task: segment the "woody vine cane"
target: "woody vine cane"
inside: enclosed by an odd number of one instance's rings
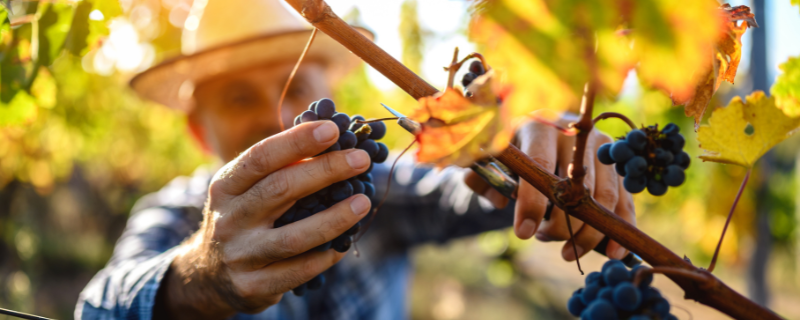
[[[677,255],[640,230],[620,218],[594,200],[581,182],[585,173],[582,164],[587,137],[593,128],[592,112],[596,87],[591,81],[585,93],[581,108],[581,120],[574,125],[578,131],[572,177],[562,179],[545,170],[541,165],[512,145],[496,157],[565,212],[583,221],[638,255],[654,267],[678,268],[701,276],[695,277],[682,276],[683,272],[671,272],[664,274],[685,290],[685,298],[692,299],[709,306],[737,319],[782,319],[767,308],[757,304],[736,292],[706,270],[694,266]],[[285,0],[299,13],[314,26],[339,42],[414,98],[418,99],[436,94],[439,91],[339,18],[323,0]]]

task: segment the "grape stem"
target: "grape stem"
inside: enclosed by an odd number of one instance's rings
[[[623,114],[615,112],[604,112],[599,115],[593,119],[593,124],[597,124],[600,120],[602,120],[610,118],[617,118],[624,121],[630,126],[632,130],[636,130],[637,128],[633,121],[631,121],[628,117]]]
[[[462,67],[464,63],[470,59],[475,58],[479,59],[485,71],[489,70],[484,58],[482,55],[476,52],[469,54],[459,61],[458,60],[458,55],[459,49],[457,46],[454,51],[454,55],[451,64],[443,69],[448,72],[448,81],[447,88],[453,88],[454,84],[454,80],[456,72]]]
[[[708,272],[713,272],[726,232],[730,223],[736,207],[739,201],[744,189],[748,182],[752,171],[752,167],[748,168],[747,172],[744,178],[734,201],[731,208],[716,248],[710,264],[708,268]]]
[[[708,271],[695,271],[671,267],[654,267],[650,268],[639,268],[634,276],[633,285],[638,287],[640,283],[646,276],[657,273],[667,275],[679,276],[685,278],[692,280],[698,283],[701,287],[706,286],[710,283],[712,283],[712,279],[707,275]]]
[[[308,51],[315,38],[318,29],[314,28],[305,47],[300,56],[289,76],[281,93],[278,104],[277,109],[277,117],[281,131],[285,131],[282,114],[282,106],[285,96],[296,73],[300,65]]]
[[[565,217],[566,219],[568,229],[570,236],[569,242],[570,241],[571,241],[574,254],[575,254],[576,262],[578,269],[582,276],[584,273],[580,265],[579,258],[575,241],[574,240],[574,235],[573,230],[571,225],[571,221],[570,217]]]
[[[495,157],[560,208],[606,235],[627,249],[637,254],[653,266],[663,266],[695,271],[699,269],[683,259],[655,240],[611,211],[601,206],[586,192],[564,196],[564,187],[569,185],[569,179],[562,179],[547,171],[544,166],[537,162],[513,145],[509,147]],[[329,7],[319,0],[284,0],[313,25],[340,43],[415,99],[434,95],[439,91],[335,15]],[[738,293],[709,273],[709,286],[702,288],[685,278],[670,274],[666,275],[684,290],[686,299],[692,299],[718,310],[735,319],[781,319],[778,315]]]

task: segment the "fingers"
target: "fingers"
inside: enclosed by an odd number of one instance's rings
[[[346,150],[331,152],[321,156],[294,164],[271,174],[257,183],[239,198],[239,211],[256,220],[264,217],[277,219],[274,208],[282,208],[289,205],[295,201],[311,194],[337,182],[342,181],[364,172],[369,168],[370,160],[369,156],[365,151],[358,149]],[[284,212],[280,210],[276,212]]]
[[[520,180],[518,194],[515,208],[514,229],[517,236],[522,239],[528,239],[534,235],[544,215],[548,201],[546,197],[524,180]],[[557,133],[555,129],[539,124],[533,123],[522,127],[518,135],[521,150],[550,172],[555,169],[557,153],[556,147],[557,137]]]
[[[631,194],[626,191],[622,183],[622,177],[618,177],[619,200],[614,210],[615,213],[623,219],[635,226],[636,224],[635,208]],[[627,255],[628,251],[615,241],[611,240],[606,247],[606,251],[609,258],[618,259],[622,259]]]
[[[371,202],[367,196],[359,194],[338,203],[330,208],[299,221],[274,229],[270,229],[266,232],[253,232],[250,237],[243,240],[247,247],[255,249],[248,252],[242,252],[238,255],[232,255],[228,258],[234,261],[242,261],[244,265],[256,268],[301,254],[335,238],[342,234],[364,217],[371,207]]]
[[[258,181],[273,172],[297,161],[319,154],[335,142],[338,137],[338,128],[332,121],[318,121],[302,124],[258,142],[247,150],[234,160],[225,165],[216,175],[209,190],[213,193],[221,192],[230,195],[237,195],[242,194]]]
[[[490,186],[486,181],[473,171],[468,171],[464,179],[466,185],[470,187],[475,193],[482,196],[491,202],[495,208],[501,209],[506,207],[510,200]]]
[[[246,301],[251,305],[273,305],[277,303],[276,299],[280,299],[280,295],[309,281],[314,277],[328,269],[343,258],[346,253],[340,253],[333,250],[329,250],[322,252],[312,251],[287,259],[276,262],[263,268],[248,272],[234,274],[231,279],[233,285],[237,290],[238,294],[242,300]]]

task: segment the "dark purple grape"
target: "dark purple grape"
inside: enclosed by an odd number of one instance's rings
[[[639,285],[639,288],[642,289],[649,287],[653,280],[653,274],[648,274],[648,275],[642,278]],[[641,265],[640,265],[633,268],[632,267],[630,279],[633,279],[638,271],[641,269],[647,269],[648,267]]]
[[[328,241],[328,242],[322,244],[316,247],[315,250],[322,252],[329,250],[332,246],[332,241]]]
[[[309,105],[308,110],[316,113],[316,106],[318,102],[319,101],[315,101],[313,102]]]
[[[333,201],[338,202],[348,198],[353,195],[353,189],[351,185],[346,181],[341,181],[331,185],[330,196]]]
[[[317,114],[312,111],[308,110],[306,111],[304,111],[301,115],[301,122],[303,123],[315,121],[319,120]]]
[[[605,262],[601,269],[601,273],[603,273],[610,268],[616,265],[622,266],[624,267],[625,266],[623,262],[619,260],[612,259]]]
[[[310,210],[306,209],[298,209],[296,214],[295,215],[295,221],[299,221],[311,216],[312,214]]]
[[[670,142],[670,146],[669,150],[673,153],[676,154],[682,152],[683,149],[685,145],[685,140],[683,136],[679,134],[674,134],[676,135],[671,135],[666,138],[665,140]]]
[[[337,142],[336,142],[324,151],[324,153],[332,152],[334,151],[338,151],[342,150],[341,145]]]
[[[652,311],[659,315],[659,316],[663,318],[667,317],[667,315],[669,315],[670,308],[670,304],[669,303],[666,299],[662,298],[657,298],[656,302],[651,307]]]
[[[629,144],[624,140],[619,140],[613,144],[610,150],[610,154],[612,159],[617,163],[625,163],[635,155]]]
[[[615,165],[615,169],[617,173],[621,176],[626,176],[625,167],[626,162],[617,162]]]
[[[685,180],[685,174],[683,168],[677,165],[668,165],[662,175],[663,177],[663,181],[669,186],[676,187],[681,185]]]
[[[365,124],[359,123],[357,123],[357,120],[365,121],[365,119],[363,116],[359,115],[354,115],[356,116],[351,117],[351,123],[349,127],[349,130],[354,132],[363,126]]]
[[[378,152],[375,157],[372,158],[372,161],[376,163],[381,163],[385,162],[388,157],[389,153],[388,147],[384,144],[379,142],[378,144],[377,142],[378,148]]]
[[[627,134],[626,139],[631,149],[638,151],[642,151],[647,146],[648,140],[647,135],[641,130],[632,130]]]
[[[359,180],[355,178],[350,178],[352,179],[348,179],[348,183],[350,183],[353,189],[353,194],[363,194],[365,190],[364,183]]]
[[[316,108],[314,110],[320,119],[330,119],[336,112],[335,105],[333,101],[327,98],[323,98],[317,102]]]
[[[596,283],[602,286],[604,285],[602,281],[603,281],[602,273],[598,272],[591,272],[590,274],[586,276],[585,281],[585,285],[590,285],[588,284]]]
[[[364,194],[370,198],[372,198],[375,194],[375,189],[372,183],[368,182],[363,182],[365,189],[365,190]]]
[[[344,150],[351,149],[355,147],[358,141],[357,140],[356,136],[353,132],[349,131],[345,131],[339,136],[338,143],[339,144],[341,149]]]
[[[316,290],[320,288],[325,282],[325,277],[323,274],[319,274],[313,278],[309,281],[308,280],[307,286],[309,290]]]
[[[311,195],[303,198],[298,201],[297,203],[301,208],[308,209],[312,209],[317,206],[320,202],[319,203],[319,198],[313,194]]]
[[[599,161],[603,164],[610,165],[615,163],[615,162],[611,157],[610,152],[611,146],[612,148],[612,143],[607,143],[600,146],[597,151],[597,156]]]
[[[577,317],[581,315],[581,314],[586,308],[586,306],[581,299],[580,293],[576,295],[573,295],[568,301],[567,306],[568,310],[572,315]]]
[[[603,299],[598,299],[593,302],[587,306],[587,308],[581,316],[583,320],[584,316],[588,320],[617,320],[618,318],[617,312],[613,305],[609,302]]]
[[[480,60],[475,60],[470,63],[469,70],[469,72],[473,73],[477,75],[483,75],[485,72],[483,65]]]
[[[294,126],[296,126],[302,123],[301,116],[302,115],[297,115],[299,116],[295,117],[294,122]]]
[[[316,206],[311,210],[311,213],[312,215],[323,211],[327,209],[328,208],[324,205],[320,204]]]
[[[307,284],[303,284],[291,290],[297,296],[303,296],[306,292],[307,288]]]
[[[478,76],[477,74],[471,72],[467,72],[469,73],[464,74],[462,78],[461,82],[464,88],[468,87]]]
[[[647,161],[643,157],[639,156],[635,156],[629,160],[625,165],[626,176],[635,177],[640,177],[647,172]]]
[[[598,299],[602,299],[606,300],[610,302],[613,302],[613,296],[614,288],[612,287],[603,287],[599,292],[597,296]]]
[[[655,157],[654,159],[656,164],[661,166],[665,166],[669,164],[674,160],[674,156],[671,152],[661,148],[656,148],[653,152]]]
[[[684,169],[688,169],[689,166],[691,161],[690,156],[685,152],[681,152],[676,155],[673,161],[673,164],[675,164],[679,166]]]
[[[374,140],[369,139],[359,142],[356,148],[366,151],[370,158],[373,158],[378,154],[379,148],[377,144]]]
[[[623,180],[623,185],[626,190],[631,193],[640,193],[646,188],[647,184],[647,178],[644,176],[635,177],[631,176],[626,176]]]
[[[334,239],[332,247],[338,252],[345,252],[349,249],[352,244],[352,240],[350,236],[348,235],[343,234]]]
[[[340,133],[340,134],[345,132],[348,130],[351,121],[348,115],[343,113],[336,113],[331,117],[331,121],[332,121],[338,126]]]
[[[363,182],[368,182],[372,183],[373,182],[373,178],[370,172],[371,171],[366,171],[358,176],[359,180],[360,180]]]
[[[374,122],[369,124],[372,130],[372,131],[369,136],[370,139],[377,140],[381,139],[385,136],[387,128],[386,127],[385,123],[381,122]]]
[[[360,231],[361,223],[362,222],[358,222],[345,232],[345,234],[350,235],[352,235],[351,236],[356,234]]]
[[[668,123],[660,132],[666,135],[671,135],[678,134],[680,130],[678,126],[677,125],[673,123]]]
[[[581,295],[581,299],[584,304],[588,305],[593,302],[596,298],[599,292],[602,288],[603,287],[598,284],[594,283],[592,284],[586,285],[583,290]]]
[[[640,307],[642,301],[640,291],[630,282],[623,282],[616,286],[613,290],[613,303],[616,307],[625,311],[633,312]]]
[[[603,277],[606,285],[613,287],[622,282],[630,280],[629,275],[627,268],[623,265],[617,265],[609,268],[603,272]]]
[[[647,184],[647,189],[649,193],[655,196],[660,196],[666,193],[668,187],[667,186],[662,180],[650,179],[648,179]]]

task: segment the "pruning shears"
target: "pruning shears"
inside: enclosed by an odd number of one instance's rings
[[[496,190],[509,199],[516,199],[518,187],[518,176],[506,166],[493,157],[487,154],[487,158],[477,161],[470,166],[471,169]],[[382,103],[380,104],[391,113],[398,118],[397,124],[412,134],[416,135],[421,131],[422,127],[420,123],[410,119],[404,115]],[[631,268],[642,263],[641,259],[633,253],[629,253],[626,257],[621,260],[624,264]],[[610,239],[607,235],[593,250],[605,256],[606,247]],[[548,202],[545,214],[545,219],[549,219],[552,210],[554,206],[552,202]],[[556,171],[559,171],[557,166]]]

